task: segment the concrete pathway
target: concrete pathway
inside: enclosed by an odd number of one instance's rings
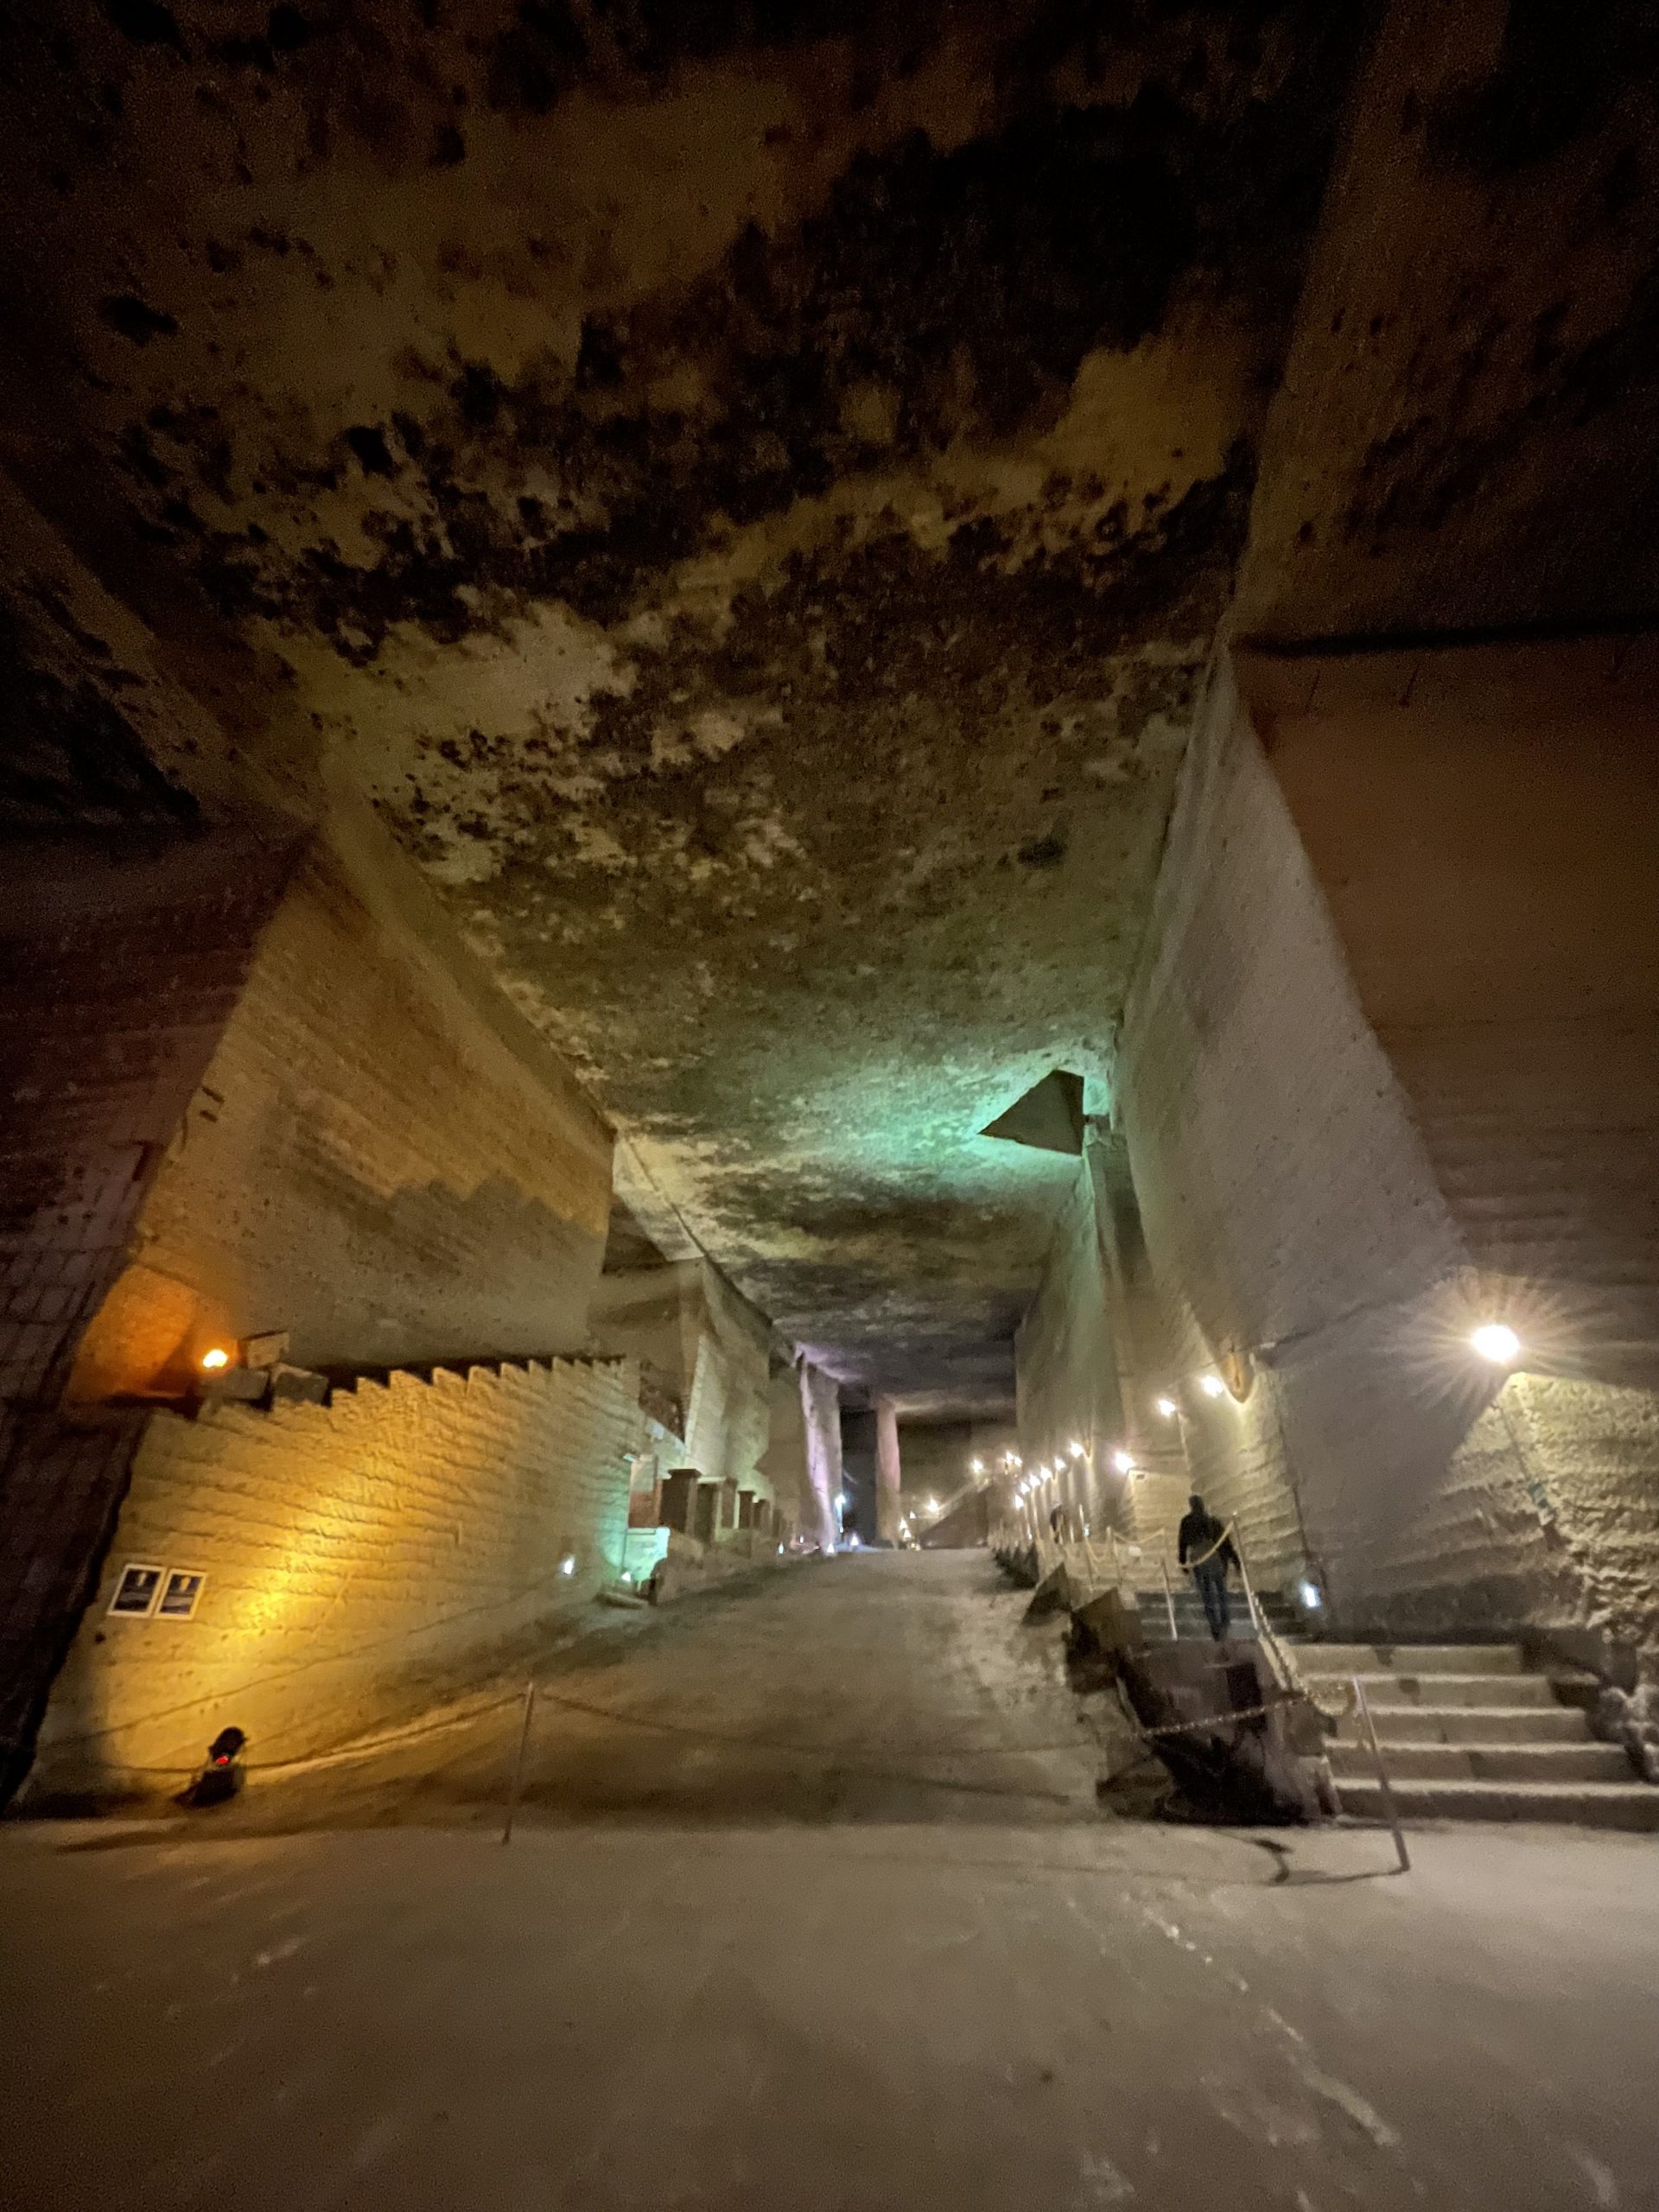
[[[1649,2079],[1659,2038],[1659,1866],[1645,1839],[1510,1830],[1420,1834],[1415,1872],[1394,1878],[1387,1840],[1364,1832],[1259,1837],[1134,1826],[1096,1811],[1090,1742],[1055,1675],[1052,1632],[1028,1631],[974,1554],[826,1561],[643,1622],[550,1667],[525,1820],[509,1850],[493,1840],[508,1728],[500,1712],[379,1761],[261,1791],[213,1822],[12,1826],[0,1834],[0,2191],[8,2205],[410,2212],[627,2208],[1650,2208],[1659,2202],[1659,2120]]]

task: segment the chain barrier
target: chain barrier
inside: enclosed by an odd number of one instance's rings
[[[1287,1707],[1311,1701],[1300,1692],[1286,1694],[1246,1707],[1231,1708],[1224,1713],[1187,1721],[1150,1726],[1135,1719],[1136,1729],[1148,1741],[1154,1738],[1193,1732],[1202,1729],[1227,1726],[1237,1721],[1262,1716]]]

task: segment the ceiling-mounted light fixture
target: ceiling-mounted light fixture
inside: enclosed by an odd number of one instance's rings
[[[1176,1401],[1166,1395],[1159,1395],[1154,1402],[1156,1412],[1165,1419],[1174,1418],[1179,1410]]]
[[[1113,1465],[1119,1472],[1126,1475],[1135,1471],[1135,1464],[1132,1454],[1123,1448],[1114,1450],[1112,1456]]]
[[[1217,1399],[1225,1395],[1227,1386],[1218,1374],[1211,1370],[1203,1373],[1198,1378],[1199,1387],[1204,1395],[1212,1399]]]

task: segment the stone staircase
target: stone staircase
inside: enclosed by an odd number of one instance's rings
[[[1183,1576],[1179,1586],[1172,1581],[1170,1596],[1173,1603],[1178,1639],[1209,1639],[1210,1632],[1201,1599],[1189,1578]],[[1169,1610],[1163,1585],[1138,1587],[1135,1592],[1142,1633],[1148,1643],[1169,1642]],[[1270,1630],[1282,1640],[1289,1641],[1295,1633],[1295,1621],[1291,1608],[1277,1592],[1257,1592],[1256,1598]],[[1244,1594],[1235,1580],[1230,1591],[1231,1637],[1249,1641],[1254,1634]]]
[[[1517,1644],[1428,1646],[1305,1643],[1294,1656],[1309,1692],[1328,1711],[1351,1701],[1351,1680],[1362,1680],[1402,1817],[1554,1821],[1659,1833],[1659,1789],[1637,1779],[1622,1748],[1594,1739],[1583,1708],[1564,1700],[1579,1678],[1530,1671]],[[1382,1790],[1357,1717],[1346,1712],[1327,1751],[1344,1813],[1370,1818],[1382,1817]]]

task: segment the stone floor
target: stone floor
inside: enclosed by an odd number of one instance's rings
[[[523,1814],[510,1849],[495,1840],[513,1713],[505,1706],[364,1762],[264,1783],[226,1814],[151,1822],[15,1823],[0,1834],[0,2168],[7,2205],[29,2207],[498,2209],[1056,2207],[1491,2208],[1651,2207],[1658,2203],[1659,1891],[1650,1840],[1520,1829],[1422,1832],[1408,1878],[1376,1832],[1266,1836],[1166,1829],[1103,1817],[1092,1798],[1099,1754],[1055,1674],[1053,1631],[1026,1630],[976,1554],[829,1560],[621,1626],[546,1669]]]

